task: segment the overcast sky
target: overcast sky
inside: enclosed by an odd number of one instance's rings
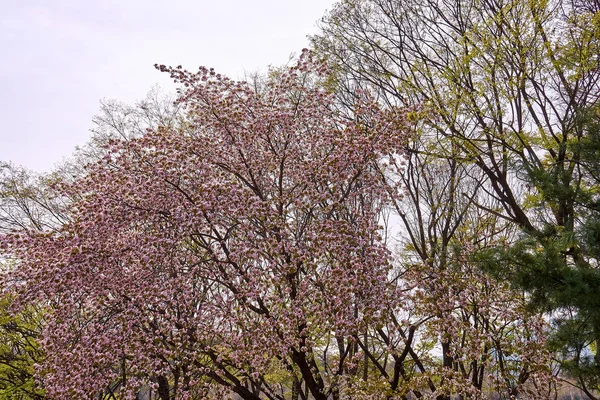
[[[316,23],[333,4],[333,0],[176,0],[164,1],[146,0],[0,0],[0,61],[0,160],[13,162],[39,172],[47,171],[72,153],[76,145],[83,145],[88,139],[92,116],[98,112],[100,99],[115,99],[131,103],[142,98],[156,83],[168,92],[175,88],[166,75],[155,70],[153,64],[182,65],[190,71],[203,64],[233,78],[239,78],[247,71],[265,70],[268,65],[280,65],[287,62],[291,53],[297,53],[308,44],[307,35],[317,32]]]

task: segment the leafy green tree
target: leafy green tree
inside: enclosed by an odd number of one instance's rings
[[[526,299],[522,292],[511,287],[504,281],[490,277],[480,270],[471,255],[494,246],[501,240],[514,237],[516,230],[513,225],[477,207],[475,203],[484,204],[490,209],[499,210],[501,206],[483,192],[484,175],[474,166],[460,163],[454,158],[443,159],[432,153],[431,137],[417,137],[411,144],[403,178],[404,198],[396,204],[396,210],[402,222],[403,247],[399,250],[402,268],[401,279],[416,291],[413,308],[417,322],[414,326],[421,337],[437,349],[439,357],[426,361],[434,379],[436,400],[450,400],[455,394],[464,398],[483,396],[489,399],[493,396],[548,399],[554,392],[553,380],[550,372],[548,354],[543,350],[545,336],[543,319],[526,309]],[[536,359],[528,358],[529,349],[536,354]],[[427,314],[427,322],[418,319]]]
[[[580,122],[583,133],[580,141],[568,145],[568,151],[578,157],[579,181],[577,185],[563,186],[557,183],[553,171],[537,171],[529,177],[537,187],[542,188],[542,194],[527,197],[527,207],[542,209],[546,207],[557,209],[561,203],[571,204],[577,216],[576,222],[570,227],[547,223],[540,237],[526,236],[507,249],[496,248],[488,249],[479,255],[482,264],[490,271],[498,276],[510,279],[531,294],[531,305],[543,310],[553,311],[554,330],[549,344],[555,351],[563,373],[575,380],[575,385],[584,391],[590,399],[598,398],[595,392],[599,389],[600,377],[600,353],[598,349],[600,334],[600,302],[597,294],[600,287],[598,269],[600,234],[600,205],[598,197],[600,182],[597,175],[600,159],[600,146],[598,108],[581,111]],[[580,259],[576,264],[569,257],[574,248]],[[570,197],[570,201],[563,200]]]
[[[424,128],[434,144],[427,151],[442,159],[453,159],[464,165],[473,165],[486,177],[480,189],[501,208],[493,208],[478,198],[473,203],[482,210],[521,228],[521,238],[505,238],[492,250],[486,249],[481,259],[498,277],[507,278],[530,293],[531,305],[556,318],[558,356],[564,368],[591,399],[600,383],[596,371],[600,366],[596,342],[600,336],[600,273],[598,265],[598,193],[597,106],[600,93],[600,5],[597,1],[533,0],[427,0],[423,1],[351,0],[341,2],[323,19],[322,33],[313,38],[314,47],[338,69],[332,84],[339,92],[339,103],[350,105],[356,89],[365,87],[378,92],[380,101],[392,107],[400,105],[420,106],[430,117]],[[583,345],[572,335],[563,335],[562,330],[579,325],[586,338]]]
[[[4,295],[0,300],[0,398],[10,400],[40,400],[44,398],[44,393],[34,379],[34,364],[42,360],[43,354],[38,341],[41,330],[43,315],[42,311],[29,305],[16,314],[12,309],[13,295]]]

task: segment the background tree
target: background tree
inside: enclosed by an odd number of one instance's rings
[[[11,305],[13,297],[5,294],[0,301],[0,397],[7,399],[38,400],[45,399],[43,389],[35,382],[34,373],[35,375],[34,364],[41,361],[43,357],[43,353],[38,342],[42,327],[43,313],[33,307],[28,307],[16,315],[11,312]]]
[[[477,208],[475,204],[484,202],[488,208],[499,209],[500,205],[488,199],[481,187],[485,181],[480,171],[472,165],[463,165],[454,158],[442,159],[432,152],[432,138],[416,136],[409,146],[409,156],[402,180],[405,197],[394,205],[403,225],[401,246],[398,250],[401,282],[411,292],[399,315],[404,315],[421,337],[421,345],[434,346],[436,357],[431,359],[431,351],[424,354],[429,375],[433,379],[429,388],[438,399],[449,399],[456,395],[464,397],[519,396],[523,398],[550,398],[554,390],[547,353],[543,349],[545,334],[545,322],[526,309],[526,300],[524,294],[510,288],[507,283],[486,276],[471,259],[472,254],[501,242],[506,243],[514,239],[515,227],[494,215]]]
[[[505,245],[498,246],[485,264],[498,273],[498,267],[505,268],[500,279],[509,278],[532,294],[533,304],[545,311],[571,311],[588,335],[587,344],[562,342],[565,355],[572,355],[575,347],[584,352],[595,351],[589,344],[595,334],[600,308],[596,301],[598,289],[598,258],[589,245],[590,224],[597,219],[597,181],[589,168],[592,158],[582,150],[594,141],[589,118],[598,101],[600,35],[597,2],[495,0],[485,1],[415,1],[359,0],[341,2],[323,20],[322,33],[313,39],[316,49],[337,67],[337,86],[342,89],[341,102],[348,102],[356,88],[370,88],[378,92],[380,101],[391,106],[421,104],[432,113],[427,128],[433,138],[445,137],[443,144],[431,151],[442,158],[451,158],[463,164],[476,166],[487,179],[480,189],[502,208],[498,210],[476,202],[480,208],[520,226],[524,241],[512,244],[510,257],[503,254]],[[598,379],[587,373],[576,378],[590,398],[595,398],[591,390],[598,387]],[[594,358],[585,357],[589,372],[599,367]],[[569,362],[577,362],[578,356],[568,356]]]
[[[62,225],[68,219],[64,212],[65,200],[59,197],[53,185],[57,180],[57,175],[39,176],[23,168],[4,162],[0,162],[0,232],[5,233],[15,230],[29,230],[44,231],[53,230]]]

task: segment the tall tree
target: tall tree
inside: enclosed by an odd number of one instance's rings
[[[431,137],[446,139],[434,151],[440,158],[452,158],[463,164],[473,164],[487,177],[482,189],[502,207],[499,211],[478,203],[480,208],[515,224],[521,228],[525,239],[511,247],[511,256],[502,256],[504,246],[500,246],[486,264],[505,267],[502,279],[509,278],[533,295],[533,303],[545,311],[570,311],[592,337],[598,338],[600,274],[597,255],[590,246],[592,222],[597,220],[597,185],[593,157],[586,149],[593,137],[589,116],[596,107],[600,93],[600,16],[597,1],[456,0],[426,1],[357,0],[340,2],[324,19],[321,34],[313,38],[316,49],[337,67],[337,86],[341,89],[340,102],[350,102],[357,87],[378,91],[380,101],[391,106],[420,104],[432,113],[427,128]],[[588,374],[575,377],[591,399],[600,382]],[[564,343],[565,354],[598,351],[588,341],[583,347],[577,343]],[[598,370],[597,357],[591,357],[591,367]]]
[[[418,136],[410,143],[407,165],[402,178],[404,198],[394,205],[401,220],[402,247],[398,249],[401,271],[400,280],[413,292],[407,299],[412,305],[404,305],[404,310],[411,310],[408,320],[420,335],[422,342],[432,345],[439,357],[427,361],[428,373],[435,377],[430,388],[437,399],[450,399],[457,395],[463,398],[492,398],[496,396],[546,399],[551,397],[554,388],[550,370],[548,354],[543,348],[545,340],[545,324],[540,316],[533,315],[526,307],[526,299],[522,292],[513,290],[507,283],[487,276],[472,260],[473,254],[514,238],[515,227],[494,215],[481,210],[474,204],[486,202],[486,207],[498,210],[500,205],[487,197],[482,189],[485,179],[474,165],[463,165],[454,158],[443,159],[432,153],[431,138]]]
[[[181,101],[189,111],[187,130],[159,127],[139,138],[111,142],[105,159],[89,167],[88,175],[62,187],[65,195],[76,200],[68,208],[72,219],[55,232],[9,234],[3,238],[4,249],[21,260],[11,278],[23,283],[21,301],[47,301],[52,307],[44,334],[47,355],[41,371],[50,397],[85,398],[117,381],[131,397],[143,383],[159,387],[160,398],[216,396],[234,392],[245,399],[282,398],[285,394],[267,378],[275,366],[302,380],[311,397],[322,400],[336,393],[336,379],[353,370],[346,355],[340,353],[333,373],[318,361],[319,346],[333,331],[341,339],[352,337],[367,321],[376,320],[388,302],[388,251],[377,239],[376,214],[388,195],[376,166],[382,156],[400,153],[406,132],[401,110],[383,114],[366,96],[351,118],[332,110],[332,96],[311,82],[326,71],[315,65],[307,57],[268,83],[264,92],[257,93],[245,83],[231,81],[206,69],[195,75],[178,69],[165,69],[183,84]]]

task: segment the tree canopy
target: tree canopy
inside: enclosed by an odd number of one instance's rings
[[[491,235],[492,244],[478,253],[480,265],[501,279],[511,281],[530,295],[530,304],[553,320],[563,356],[557,358],[591,399],[600,385],[598,357],[589,357],[598,349],[600,305],[597,301],[600,281],[596,245],[598,237],[598,159],[597,136],[600,65],[600,8],[597,1],[564,1],[480,0],[416,1],[358,0],[341,2],[323,19],[322,33],[312,38],[316,49],[336,67],[340,101],[347,102],[358,88],[368,88],[377,92],[379,101],[390,106],[421,104],[430,110],[429,118],[422,121],[419,132],[429,142],[426,148],[413,148],[414,152],[426,152],[442,160],[449,159],[482,178],[477,187],[478,195],[465,194],[478,209],[521,228],[518,235]]]
[[[265,76],[237,82],[202,66],[197,73],[156,64],[179,85],[176,102],[162,101],[155,93],[134,107],[107,101],[94,121],[92,144],[79,151],[75,160],[49,176],[37,177],[9,164],[0,165],[0,248],[7,271],[2,275],[5,304],[0,304],[0,357],[8,361],[0,370],[0,390],[18,388],[32,398],[121,400],[147,397],[161,399],[337,400],[348,399],[548,399],[558,396],[562,383],[579,388],[589,399],[597,399],[600,386],[600,103],[600,6],[595,0],[344,0],[325,16],[311,44],[292,65],[273,69]]]

